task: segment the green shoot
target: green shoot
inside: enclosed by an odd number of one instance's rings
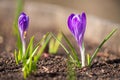
[[[74,62],[74,60],[71,54],[70,53],[60,41],[55,37],[53,33],[51,33],[51,36],[56,39],[65,51],[67,54],[68,55],[69,55],[71,60]]]
[[[69,60],[76,64],[76,66],[81,67],[81,65],[77,55],[75,49],[65,35],[62,33],[63,37],[66,41],[67,42],[69,47],[71,50],[72,51],[67,50],[63,44],[54,36],[55,35],[51,33],[51,34],[58,42],[66,52],[68,56],[69,56],[71,60]],[[72,54],[71,55],[71,53],[72,53]]]
[[[117,29],[113,29],[104,39],[95,51],[91,57],[89,62],[88,65],[89,66],[90,66],[93,60],[96,56],[98,52],[106,41],[108,41],[113,34],[117,31]]]
[[[43,37],[35,47],[33,46],[34,36],[32,37],[31,38],[27,48],[25,54],[22,54],[22,52],[20,52],[20,49],[17,53],[16,49],[14,55],[15,53],[15,58],[17,65],[20,61],[21,62],[23,66],[22,69],[22,70],[24,74],[24,76],[25,80],[27,76],[31,73],[36,70],[36,65],[43,52],[47,45],[51,37],[48,32],[47,34],[43,36]]]
[[[54,54],[56,54],[58,50],[59,46],[59,42],[53,38],[51,38],[49,44],[49,53]],[[57,38],[61,43],[62,38],[62,34],[60,33],[58,33]]]
[[[72,55],[74,59],[74,63],[79,67],[81,67],[81,63],[78,57],[77,53],[75,49],[72,45],[71,43],[64,34],[65,33],[61,33],[63,34],[63,37],[68,45],[70,49],[70,51],[72,54],[70,55]]]

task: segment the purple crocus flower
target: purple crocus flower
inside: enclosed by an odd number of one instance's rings
[[[81,14],[71,14],[68,18],[68,27],[75,38],[80,48],[82,63],[83,68],[85,65],[85,53],[83,52],[85,52],[83,44],[84,35],[86,28],[86,15],[84,12],[80,15]]]
[[[18,27],[20,34],[21,40],[22,42],[23,54],[25,53],[25,39],[24,41],[26,34],[26,32],[28,28],[29,22],[29,17],[23,12],[22,12],[19,17],[18,20]]]
[[[18,21],[18,25],[21,38],[25,38],[25,34],[28,28],[29,22],[29,17],[23,12],[22,12],[19,17]]]

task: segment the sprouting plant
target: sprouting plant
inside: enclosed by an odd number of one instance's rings
[[[56,54],[58,50],[59,46],[59,42],[53,38],[51,38],[49,42],[49,53],[54,54]],[[60,42],[62,39],[62,33],[58,33],[57,36],[57,38]]]
[[[25,13],[21,13],[18,20],[18,26],[21,40],[22,46],[22,55],[26,54],[25,53],[26,48],[25,50],[26,47],[25,39],[26,37],[27,31],[29,24],[29,18]]]
[[[98,52],[105,42],[115,33],[117,29],[114,29],[111,33],[107,35],[95,51],[92,55],[91,57],[88,53],[87,56],[87,60],[86,57],[84,43],[84,35],[86,28],[86,14],[83,12],[81,15],[77,14],[71,14],[68,18],[68,27],[74,37],[75,38],[80,49],[81,56],[81,60],[80,62],[79,57],[75,49],[72,45],[68,38],[66,37],[64,33],[62,33],[63,35],[63,37],[68,45],[70,49],[71,50],[67,50],[63,44],[58,40],[57,40],[64,49],[70,58],[73,63],[77,66],[80,67],[90,66],[93,60],[96,56]]]
[[[18,43],[17,41],[18,46],[18,50],[19,51],[15,50],[15,59],[17,64],[22,63],[22,70],[24,74],[24,78],[25,78],[32,72],[36,70],[36,65],[45,48],[49,41],[51,37],[48,32],[45,36],[44,34],[43,38],[38,42],[38,44],[34,46],[33,41],[34,43],[34,37],[33,35],[30,39],[30,41],[28,45],[29,46],[26,46],[26,42],[25,40],[27,32],[27,31],[29,24],[29,17],[23,12],[22,12],[19,17],[18,20],[18,27],[20,39],[18,36]]]
[[[86,28],[86,17],[85,13],[82,13],[81,17],[78,13],[78,15],[72,14],[69,16],[68,21],[68,27],[75,38],[77,42],[80,49],[81,57],[82,67],[86,66],[85,65],[85,51],[83,39],[84,39],[84,35]]]

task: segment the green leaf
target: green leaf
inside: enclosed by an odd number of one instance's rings
[[[36,48],[35,49],[31,55],[30,56],[26,63],[26,65],[29,64],[31,60],[37,51],[38,49],[38,47]]]
[[[58,50],[59,46],[60,45],[58,41],[53,39],[54,38],[51,38],[49,44],[49,53],[54,54],[56,54]],[[57,38],[61,43],[62,38],[62,34],[60,33],[58,33]]]
[[[90,56],[91,55],[87,54],[87,63],[89,66],[90,62]]]
[[[17,53],[16,49],[14,53],[16,64],[18,64],[22,59],[22,55],[20,51],[20,49]]]
[[[14,54],[16,63],[18,66],[18,55],[16,50],[15,49]]]
[[[26,62],[25,59],[23,63],[24,63],[22,70],[24,73],[24,75],[25,77],[29,75],[29,74],[32,70],[32,66],[31,68],[32,63],[32,59],[38,49],[38,47],[36,48],[35,49],[31,55],[30,54],[29,60],[28,58]]]
[[[89,66],[90,66],[93,60],[96,56],[98,52],[106,41],[108,41],[108,40],[117,30],[118,29],[114,29],[110,32],[111,33],[107,35],[98,47],[93,54],[90,60],[90,62]]]
[[[23,66],[22,70],[24,74],[24,78],[26,78],[32,71],[36,70],[36,66],[37,62],[44,50],[46,46],[50,39],[50,37],[48,33],[47,34],[43,36],[43,37],[40,41],[35,48],[34,50],[33,47],[33,43],[34,37],[31,38],[30,41],[29,45],[27,49],[28,50],[30,50],[32,46],[32,49],[31,54],[27,57],[29,58],[24,58],[23,62]],[[26,51],[26,53],[28,52],[30,51]],[[41,43],[42,45],[43,46],[40,45]],[[38,46],[38,44],[39,44],[39,45]]]
[[[56,39],[65,51],[68,55],[70,55],[70,57],[73,61],[74,60],[72,56],[70,54],[69,52],[61,42],[55,37],[53,33],[50,33],[53,37],[54,38]]]
[[[56,39],[54,47],[54,53],[57,53],[59,46],[60,45],[58,41]],[[62,38],[62,34],[60,33],[58,33],[57,38],[61,43]]]
[[[55,43],[54,45],[54,40],[55,39],[51,38],[49,44],[49,53],[54,53],[54,47]]]
[[[22,53],[19,49],[18,54],[18,62],[22,61]]]
[[[50,33],[49,32],[45,34],[37,44],[36,47],[40,46],[41,45],[45,42],[45,40],[49,35]]]
[[[35,54],[34,61],[35,62],[37,63],[39,59],[47,45],[51,37],[50,35],[46,35],[46,40],[44,37],[45,41],[44,39],[42,43],[44,44],[40,46],[38,51],[37,54],[36,56]]]
[[[64,34],[65,33],[61,33],[63,34],[63,37],[68,45],[70,49],[72,54],[71,54],[74,58],[75,62],[76,62],[78,67],[81,67],[81,63],[78,57],[77,53],[75,49],[67,38]]]
[[[31,55],[33,50],[33,46],[34,36],[32,36],[29,42],[28,46],[26,50],[25,57],[27,58]]]

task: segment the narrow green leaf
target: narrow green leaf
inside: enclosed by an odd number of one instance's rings
[[[33,50],[33,46],[34,36],[32,36],[29,42],[28,46],[26,50],[25,57],[27,58],[31,55]]]
[[[18,66],[18,54],[16,50],[15,49],[14,54],[16,63]]]
[[[65,51],[67,54],[67,56],[68,54],[73,62],[74,62],[74,60],[70,53],[69,52],[61,42],[55,37],[53,33],[50,33],[59,43]]]
[[[59,46],[60,45],[58,41],[53,39],[54,38],[51,38],[49,44],[49,53],[54,54],[56,54],[58,50]],[[57,34],[57,38],[61,43],[62,38],[62,34],[60,33]]]
[[[57,53],[59,46],[60,45],[58,41],[56,39],[54,47],[54,53]],[[61,43],[62,37],[62,33],[58,33],[57,38]]]
[[[25,80],[27,76],[27,72],[25,71],[23,71],[24,77]]]
[[[61,33],[63,34],[63,37],[68,45],[72,53],[72,55],[74,58],[74,60],[76,60],[78,67],[81,67],[81,64],[76,51],[75,49],[67,38],[64,34],[65,33]]]
[[[18,62],[22,61],[22,54],[20,50],[18,52]]]
[[[45,38],[39,41],[43,44],[41,48],[40,45],[37,45],[33,51],[32,54],[29,55],[28,59],[26,59],[26,62],[24,59],[22,71],[24,72],[24,77],[27,77],[32,71],[36,70],[36,65],[39,58],[43,52],[46,46],[49,41],[50,38],[48,38],[48,34],[47,34],[42,38]],[[30,44],[30,47],[33,43],[33,40],[34,38],[35,37],[31,38],[29,46]],[[35,62],[34,58],[37,58]],[[47,40],[43,40],[46,39],[47,38]],[[30,49],[29,47],[28,51]],[[40,50],[39,48],[40,46]],[[38,50],[38,54],[37,52]],[[40,44],[40,43],[39,42],[39,44]],[[37,54],[36,55],[36,53],[37,53]]]
[[[24,63],[24,68],[23,66],[22,71],[25,71],[26,66],[30,63],[33,57],[38,49],[38,47],[36,48],[35,49],[27,61]]]
[[[33,69],[32,67],[33,63],[32,59],[31,57],[30,62],[28,65],[29,73],[31,73]]]
[[[49,32],[45,34],[37,44],[36,47],[37,47],[43,44],[45,40],[49,35],[50,33]]]
[[[39,59],[47,45],[51,37],[50,35],[47,35],[46,40],[45,39],[42,43],[44,44],[42,45],[41,46],[38,51],[37,53],[38,54],[34,56],[34,62],[36,62],[37,63]]]
[[[108,41],[108,40],[117,30],[118,29],[114,29],[110,32],[111,33],[107,35],[98,47],[93,54],[90,60],[90,62],[89,66],[90,66],[93,60],[96,56],[98,52],[106,41]]]
[[[90,62],[90,56],[91,55],[87,54],[87,63],[89,66]]]
[[[54,53],[54,49],[55,43],[54,45],[54,40],[55,39],[51,38],[49,44],[49,53]]]

